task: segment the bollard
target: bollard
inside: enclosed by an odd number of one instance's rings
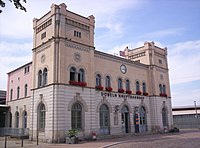
[[[5,143],[4,148],[7,148],[7,136],[5,136]]]
[[[23,147],[23,136],[21,139],[21,147]]]

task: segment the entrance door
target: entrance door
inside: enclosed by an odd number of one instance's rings
[[[102,106],[101,104],[100,111],[100,133],[104,135],[106,135],[110,134],[110,129],[109,124],[110,126],[109,119],[109,111],[107,105],[103,104]]]
[[[147,127],[146,116],[146,112],[144,107],[141,107],[139,111],[140,117],[140,128],[139,126],[140,132],[146,132],[147,131]]]
[[[122,125],[124,129],[125,133],[129,133],[129,111],[127,106],[123,106],[121,111],[122,117]]]

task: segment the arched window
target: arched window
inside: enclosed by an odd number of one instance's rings
[[[159,91],[161,95],[163,92],[162,86],[163,85],[159,84]]]
[[[45,128],[45,122],[46,118],[45,120],[46,116],[46,113],[45,106],[43,103],[39,105],[38,110],[38,122],[39,128],[38,126],[39,130],[44,130]]]
[[[9,127],[12,127],[12,114],[13,113],[9,112],[9,118],[10,116],[9,123]]]
[[[26,97],[28,92],[28,86],[29,85],[25,84],[24,89],[24,97]]]
[[[146,115],[145,108],[142,106],[140,109],[140,125],[145,125],[146,123]]]
[[[72,129],[78,129],[78,130],[82,129],[82,108],[80,104],[79,103],[75,103],[72,107],[71,114],[71,125]]]
[[[48,73],[47,72],[47,68],[44,68],[43,73],[43,85],[44,87],[47,83],[47,79]]]
[[[168,126],[168,123],[167,112],[166,108],[163,108],[162,111],[162,118],[163,126]]]
[[[75,67],[71,67],[70,70],[70,81],[76,81],[76,68]]]
[[[136,81],[136,92],[140,91],[140,86],[139,81]]]
[[[106,88],[111,87],[110,77],[108,76],[107,75],[105,81],[106,85],[105,83]]]
[[[122,83],[122,79],[120,77],[118,80],[118,89],[122,89],[123,88]]]
[[[15,127],[18,128],[19,128],[19,112],[17,110],[15,113]]]
[[[22,118],[22,128],[27,128],[27,112],[25,111],[23,111]]]
[[[126,83],[126,90],[130,90],[130,82],[127,78]]]
[[[142,85],[143,93],[146,93],[146,83],[144,81]]]
[[[78,81],[80,82],[84,82],[85,80],[84,81],[85,77],[84,79],[85,73],[86,72],[82,69],[80,69],[78,73]]]
[[[109,124],[110,126],[109,119],[110,121],[108,106],[104,104],[100,106],[99,116],[100,122],[100,128],[101,134],[109,134]]]
[[[42,85],[42,72],[43,71],[39,70],[38,75],[38,87],[41,87]]]
[[[11,89],[10,92],[10,100],[14,99],[13,98],[13,89]]]
[[[98,74],[96,76],[96,86],[101,86],[101,76],[102,75]]]
[[[167,86],[163,85],[163,94],[166,94],[166,87]]]
[[[20,95],[20,87],[18,85],[17,90],[17,99],[19,99]]]

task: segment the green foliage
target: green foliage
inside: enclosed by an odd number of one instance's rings
[[[67,135],[71,138],[73,137],[77,137],[78,135],[78,130],[72,129],[67,131]]]
[[[18,9],[22,10],[26,12],[26,8],[21,4],[20,0],[9,0],[10,2],[14,4],[16,9]],[[0,8],[4,8],[2,7],[5,7],[6,3],[2,0],[0,0]],[[23,0],[24,3],[26,3],[26,0]],[[3,11],[0,9],[0,13]]]

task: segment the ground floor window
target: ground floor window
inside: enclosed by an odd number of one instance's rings
[[[103,134],[108,134],[110,133],[109,129],[110,130],[109,128],[110,124],[109,120],[110,120],[109,114],[109,110],[107,105],[106,104],[102,104],[104,105],[101,105],[99,113],[100,123],[100,133]]]
[[[39,124],[38,122],[39,128],[38,126],[39,130],[44,130],[45,128],[45,124],[46,120],[45,122],[46,115],[46,111],[45,106],[43,103],[39,105],[38,110],[38,117],[39,115],[38,120]]]
[[[163,108],[162,111],[162,116],[163,126],[168,126],[168,123],[167,112],[166,108]]]
[[[19,113],[20,112],[16,111],[15,116],[15,127],[18,128],[19,128]]]
[[[72,129],[80,129],[78,130],[82,129],[82,107],[79,103],[75,103],[72,107],[71,114],[71,125]]]

